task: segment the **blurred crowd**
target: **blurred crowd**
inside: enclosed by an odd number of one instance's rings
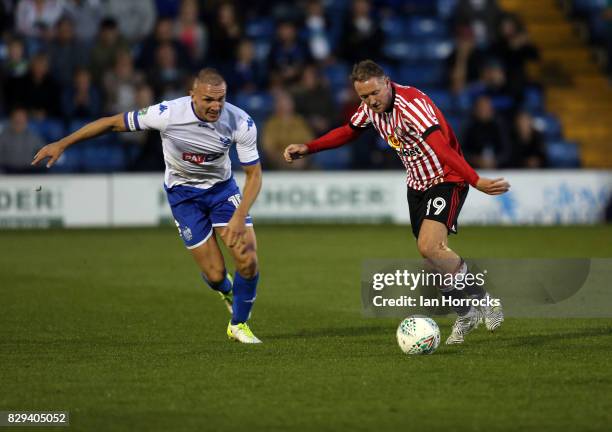
[[[460,137],[466,157],[476,168],[538,168],[547,166],[546,133],[533,117],[543,114],[541,87],[527,73],[528,62],[538,62],[538,53],[518,17],[505,13],[494,0],[355,0],[249,1],[205,0],[0,0],[0,121],[0,170],[8,173],[29,171],[28,162],[39,147],[98,117],[138,108],[188,94],[194,72],[207,65],[220,69],[228,84],[228,101],[246,110],[257,122],[265,169],[390,169],[402,166],[396,156],[374,132],[367,132],[354,144],[288,165],[281,160],[281,151],[287,144],[305,142],[347,121],[360,102],[347,79],[352,63],[367,58],[380,62],[394,81],[423,89],[440,106]],[[113,154],[105,163],[86,161],[66,163],[64,171],[152,171],[164,169],[158,133],[148,132],[114,135],[111,141],[99,142],[98,158]]]

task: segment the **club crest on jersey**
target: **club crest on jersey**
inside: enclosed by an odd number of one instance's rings
[[[231,145],[232,141],[231,138],[228,138],[221,136],[219,138],[221,142],[224,146],[228,146]]]
[[[401,145],[401,143],[398,138],[394,135],[390,135],[387,137],[387,141],[390,146],[396,150],[399,150]]]

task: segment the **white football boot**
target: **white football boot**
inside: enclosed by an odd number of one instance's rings
[[[481,309],[483,317],[483,320],[487,329],[492,332],[496,330],[501,325],[504,320],[504,316],[502,307],[500,299],[494,299],[487,294],[486,299],[489,300],[496,300],[499,302],[499,306],[483,306]]]
[[[482,318],[482,313],[476,308],[472,307],[470,311],[465,316],[458,316],[452,328],[450,336],[447,339],[445,343],[448,345],[453,344],[460,344],[464,342],[464,336],[471,331],[477,328]]]
[[[263,342],[255,336],[246,323],[239,323],[233,326],[230,321],[227,328],[227,335],[230,340],[234,340],[242,343],[251,344],[258,344]]]

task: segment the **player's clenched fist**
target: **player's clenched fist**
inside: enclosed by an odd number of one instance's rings
[[[50,158],[46,166],[49,168],[54,164],[64,151],[65,147],[59,141],[47,145],[37,152],[31,164],[32,165],[37,165],[41,161],[47,158]]]
[[[497,195],[502,194],[506,192],[510,189],[510,184],[502,178],[492,179],[485,178],[481,177],[476,184],[476,188],[482,192],[491,195]]]
[[[287,146],[284,152],[284,159],[290,164],[293,160],[300,159],[309,154],[308,147],[304,144],[292,144]]]

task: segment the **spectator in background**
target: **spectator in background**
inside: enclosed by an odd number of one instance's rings
[[[317,67],[311,64],[304,69],[302,74],[301,81],[296,85],[292,91],[292,95],[295,102],[296,111],[305,118],[317,137],[327,132],[334,126],[336,126],[336,115],[335,104],[332,93],[326,84]]]
[[[512,146],[510,159],[506,167],[513,168],[545,168],[547,164],[546,148],[542,134],[535,129],[533,123],[533,119],[528,112],[521,111],[516,115],[514,125],[512,132]]]
[[[306,5],[306,15],[304,21],[304,27],[306,31],[310,57],[320,62],[328,60],[331,54],[329,27],[329,23],[325,15],[325,11],[321,0],[309,0]]]
[[[0,38],[5,37],[13,31],[14,27],[16,5],[13,0],[0,0]]]
[[[95,83],[101,83],[104,74],[114,66],[119,53],[128,51],[129,47],[126,41],[119,33],[116,21],[112,18],[105,18],[100,24],[97,39],[93,47],[90,52],[90,70]]]
[[[137,153],[131,165],[130,170],[135,171],[163,171],[165,167],[163,151],[160,135],[158,131],[154,130],[145,130],[143,131],[120,135],[120,139],[125,140],[129,140],[128,143],[137,146]],[[136,90],[136,106],[144,110],[155,103],[153,91],[150,86],[144,84],[138,86]]]
[[[239,44],[243,37],[243,27],[233,3],[227,2],[222,2],[217,9],[216,16],[211,25],[210,37],[209,56],[212,61],[221,69],[225,70],[229,64],[233,63],[237,50]]]
[[[269,117],[265,123],[263,131],[263,148],[266,159],[266,167],[273,169],[303,169],[307,167],[308,159],[300,159],[293,162],[298,162],[297,166],[290,165],[285,162],[283,155],[283,151],[286,146],[292,143],[307,142],[313,138],[313,133],[306,121],[301,115],[295,113],[293,100],[289,94],[280,90],[275,93],[275,102],[274,113]]]
[[[473,110],[472,116],[464,134],[462,145],[466,160],[475,168],[491,169],[496,168],[502,168],[506,166],[508,162],[510,148],[506,127],[502,120],[497,117],[491,100],[488,96],[482,95],[476,101]]]
[[[54,78],[62,87],[67,88],[71,85],[71,81],[76,68],[86,65],[88,60],[88,52],[84,45],[76,39],[74,31],[74,26],[70,18],[64,17],[58,21],[56,28],[55,39],[49,47],[49,57],[51,61],[51,73]]]
[[[7,45],[7,56],[4,62],[2,63],[0,76],[3,82],[7,79],[23,77],[28,71],[29,64],[25,54],[25,47],[23,42],[20,38],[14,37],[8,40]]]
[[[64,4],[64,0],[19,0],[16,11],[16,29],[20,34],[30,38],[39,38],[45,36],[46,29],[50,29],[54,28],[57,22],[61,17],[63,12]]]
[[[183,44],[176,40],[174,30],[174,22],[171,18],[163,17],[156,22],[154,33],[143,42],[141,51],[137,63],[138,67],[143,70],[149,70],[155,66],[158,48],[164,44],[171,44],[177,56],[178,61],[182,68],[192,69],[191,58],[187,49]]]
[[[150,71],[148,82],[150,83],[154,91],[156,100],[172,100],[184,96],[186,86],[185,82],[188,76],[187,72],[179,67],[173,45],[170,43],[164,43],[157,48],[156,59],[156,64]]]
[[[100,93],[96,86],[92,83],[91,73],[85,68],[76,68],[71,87],[64,90],[62,101],[62,111],[67,120],[76,119],[88,119],[97,118],[102,115],[102,106]]]
[[[64,11],[64,16],[68,17],[74,23],[76,38],[83,43],[90,44],[96,36],[102,17],[102,6],[100,0],[67,0]]]
[[[240,43],[237,50],[237,58],[234,64],[224,75],[228,84],[228,90],[231,94],[240,93],[250,93],[262,88],[265,83],[265,72],[255,57],[255,48],[253,42],[248,39],[243,39]]]
[[[344,24],[340,44],[340,56],[350,63],[355,63],[364,59],[370,59],[377,61],[381,59],[382,51],[381,47],[384,46],[384,35],[377,21],[371,16],[371,2],[368,0],[353,0],[351,12]]]
[[[198,21],[199,15],[199,8],[196,0],[182,0],[179,12],[178,20],[175,29],[175,33],[178,40],[186,49],[190,56],[190,64],[201,66],[205,56],[207,47],[207,36],[206,27]]]
[[[106,104],[104,110],[108,113],[124,112],[129,111],[136,106],[136,88],[145,81],[144,77],[141,73],[134,70],[133,60],[129,52],[124,51],[118,54],[113,69],[106,72],[104,79],[104,88]]]
[[[515,15],[507,14],[502,19],[499,32],[499,36],[496,43],[491,48],[491,54],[502,62],[507,76],[507,81],[512,88],[514,93],[522,93],[525,86],[528,83],[526,71],[526,66],[529,62],[539,60],[539,51],[530,40],[528,34],[520,21]]]
[[[113,17],[118,24],[120,33],[130,42],[139,42],[151,33],[156,21],[157,13],[154,0],[140,0],[136,1],[120,0],[105,0],[107,8],[106,15]]]
[[[459,0],[455,10],[455,18],[458,26],[469,26],[473,30],[477,45],[481,47],[486,47],[495,42],[497,34],[497,30],[501,16],[501,11],[496,0]]]
[[[485,52],[476,45],[476,41],[472,29],[469,27],[465,26],[458,29],[455,41],[455,48],[447,60],[447,72],[452,92],[459,95],[466,87],[466,85],[472,84],[478,80],[480,72],[485,63]]]
[[[25,173],[37,170],[29,164],[36,153],[45,143],[41,137],[28,129],[28,115],[26,109],[21,107],[15,107],[11,112],[8,125],[4,128],[0,134],[0,172],[17,173]]]
[[[269,53],[268,64],[272,82],[273,85],[290,86],[298,81],[301,75],[301,71],[309,61],[308,50],[298,39],[297,29],[294,23],[288,21],[279,23],[277,30],[277,34]]]
[[[39,119],[45,118],[49,116],[59,116],[59,103],[61,95],[59,85],[49,74],[49,61],[46,54],[40,53],[33,56],[28,73],[24,76],[6,80],[5,93],[8,107],[11,109],[17,106],[22,106],[29,110],[31,115]]]
[[[489,59],[481,71],[480,80],[469,87],[467,90],[471,96],[471,100],[475,101],[477,97],[484,95],[488,96],[492,101],[494,109],[502,115],[509,124],[514,113],[522,98],[522,94],[516,94],[508,84],[504,68],[500,62],[496,59]]]

